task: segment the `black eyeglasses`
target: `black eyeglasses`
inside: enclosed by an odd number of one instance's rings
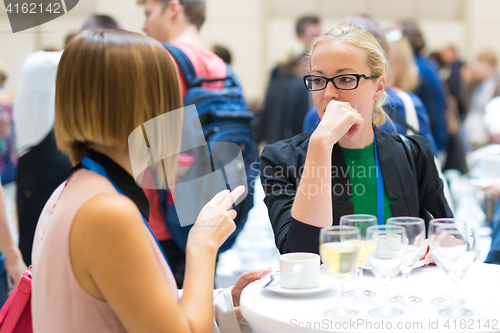
[[[380,76],[372,76],[368,77],[363,74],[343,74],[331,78],[327,78],[322,76],[314,75],[306,75],[303,79],[307,89],[311,91],[317,91],[325,89],[330,80],[336,89],[343,90],[353,90],[357,88],[359,84],[360,79],[363,78],[368,80],[377,78]]]

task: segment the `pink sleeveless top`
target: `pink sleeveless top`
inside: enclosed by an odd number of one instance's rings
[[[93,197],[101,193],[117,193],[114,187],[106,178],[85,169],[76,172],[69,180],[58,187],[45,205],[38,222],[34,239],[32,258],[33,267],[32,272],[32,311],[34,333],[74,333],[127,332],[108,303],[96,299],[90,295],[82,288],[74,275],[70,258],[69,245],[70,233],[74,219],[81,206]],[[178,299],[177,287],[170,269],[150,232],[148,231],[151,245],[166,282],[174,295]]]

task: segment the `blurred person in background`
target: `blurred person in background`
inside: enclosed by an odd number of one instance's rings
[[[8,75],[7,71],[7,67],[5,63],[1,59],[0,61],[0,103],[3,104],[8,105],[12,105],[14,101],[14,95],[6,90],[5,89],[5,84],[7,80]]]
[[[310,92],[304,89],[302,78],[305,74],[304,58],[305,53],[288,60],[286,64],[282,64],[279,68],[279,73],[270,83],[265,97],[264,106],[257,130],[258,136],[258,142],[262,142],[268,144],[292,137],[302,132],[304,118],[311,106],[311,101]]]
[[[314,39],[321,34],[321,23],[320,19],[316,16],[302,16],[296,21],[295,30],[297,40],[299,41],[301,45],[300,48],[292,50],[287,60],[277,65],[272,69],[270,77],[269,84],[275,79],[279,76],[280,70],[281,65],[285,65],[289,61],[294,62],[297,57],[303,57],[310,47]]]
[[[17,177],[16,181],[17,187],[17,208],[19,231],[19,246],[26,264],[31,265],[31,253],[34,233],[39,216],[47,200],[54,189],[69,176],[71,165],[68,158],[58,151],[53,134],[55,83],[55,78],[60,57],[63,52],[50,52],[40,51],[28,56],[23,64],[19,78],[15,104],[13,111],[15,123],[17,147],[19,158]]]
[[[490,143],[490,138],[488,128],[485,122],[485,107],[490,100],[495,97],[500,95],[500,76],[497,70],[497,56],[495,52],[490,50],[484,50],[478,54],[476,61],[472,67],[475,77],[481,81],[473,93],[471,104],[463,124],[464,129],[466,133],[466,141],[472,145],[473,149],[478,149]]]
[[[211,51],[221,58],[222,60],[230,65],[231,65],[232,61],[232,56],[230,51],[226,47],[219,45],[215,45],[211,47]]]
[[[95,14],[89,17],[84,24],[80,30],[80,31],[96,29],[121,29],[121,28],[118,22],[113,18],[107,15]]]
[[[25,264],[21,253],[12,235],[7,217],[4,192],[2,186],[0,186],[0,264],[0,309],[7,299],[9,292],[9,278],[11,279],[10,284],[16,285],[21,279],[23,275],[27,270],[27,266]]]
[[[402,46],[408,43],[400,31],[392,31],[387,34],[391,40],[391,44],[386,38],[386,34],[377,20],[368,15],[346,17],[341,23],[344,24],[356,24],[365,28],[375,37],[384,51],[389,57],[392,75],[387,81],[386,90],[385,88],[386,97],[381,106],[389,117],[384,124],[380,125],[379,129],[390,134],[401,134],[405,135],[416,134],[420,134],[426,138],[434,154],[437,154],[435,142],[432,135],[426,110],[421,101],[415,94],[411,93],[411,88],[415,85],[418,80],[418,71],[413,63],[413,56],[410,49],[408,53],[408,47],[404,48]],[[316,129],[320,121],[318,114],[314,106],[307,114],[305,119],[303,131],[306,132]],[[396,45],[391,46],[394,42]]]
[[[6,301],[9,287],[7,272],[11,277],[11,282],[17,283],[21,279],[22,275],[27,269],[17,244],[17,221],[15,211],[15,200],[16,186],[15,182],[17,169],[17,154],[15,148],[15,135],[12,111],[12,107],[14,100],[14,95],[4,89],[7,78],[7,71],[6,64],[0,59],[0,177],[1,181],[0,190],[0,307]]]
[[[145,20],[142,30],[149,36],[161,42],[170,44],[184,52],[191,62],[198,77],[202,77],[206,80],[223,78],[227,76],[227,65],[219,56],[204,47],[200,32],[206,18],[206,0],[138,0],[138,5],[144,5]],[[179,289],[182,289],[186,265],[186,255],[182,249],[186,244],[181,244],[184,240],[175,239],[167,228],[166,222],[179,223],[178,221],[167,220],[169,213],[177,215],[168,210],[174,208],[167,203],[173,200],[170,192],[165,190],[143,189],[150,203],[151,211],[148,222],[160,244],[167,258]],[[177,67],[181,89],[183,99],[190,88],[181,70]],[[204,82],[202,86],[209,89],[221,89],[225,84],[221,81],[208,83]],[[245,222],[239,220],[239,224]]]
[[[411,47],[411,45],[408,40],[404,35],[400,34],[397,37],[393,38],[390,49],[389,57],[391,66],[391,87],[400,90],[410,92],[414,91],[418,85],[418,77],[419,71],[414,59],[413,53]]]
[[[8,221],[13,230],[17,224],[17,220],[15,212],[15,201],[16,185],[15,183],[18,161],[16,149],[14,124],[12,112],[13,103],[15,98],[14,95],[5,89],[5,85],[8,74],[6,64],[0,59],[0,175],[5,197],[5,202]]]
[[[456,47],[452,45],[447,45],[439,51],[440,56],[443,63],[443,68],[446,72],[445,78],[450,94],[455,98],[457,105],[458,112],[460,117],[461,121],[463,121],[466,112],[464,102],[464,98],[462,92],[462,78],[461,73],[462,69],[465,64],[459,57]]]
[[[305,16],[298,19],[296,23],[296,33],[297,39],[302,43],[302,48],[300,52],[293,52],[286,61],[278,65],[272,70],[268,87],[265,98],[263,111],[261,115],[258,127],[258,141],[269,144],[279,141],[283,139],[290,138],[302,132],[304,118],[307,112],[313,106],[310,92],[303,88],[302,77],[308,73],[307,66],[307,62],[304,58],[313,40],[321,34],[320,18],[313,16]]]
[[[64,48],[66,48],[66,47],[77,34],[78,33],[70,33],[66,35],[64,44]]]
[[[490,141],[496,144],[500,144],[500,97],[495,97],[486,104],[485,109],[485,116],[484,121],[486,125],[489,132]]]
[[[54,114],[55,84],[57,69],[62,52],[51,52],[39,51],[28,56],[23,64],[19,78],[15,103],[13,111],[17,145],[17,152],[19,156],[18,169],[16,181],[17,187],[17,194],[16,198],[19,229],[19,246],[26,264],[31,265],[32,243],[37,222],[43,207],[53,191],[70,175],[71,164],[68,158],[57,149],[53,131],[54,121]],[[101,28],[98,24],[105,22],[105,27],[119,26],[111,17],[100,15],[92,15],[83,25],[82,30]]]
[[[86,20],[80,31],[98,28],[105,29],[121,29],[119,24],[113,17],[106,15],[97,14],[93,14]],[[64,47],[69,44],[74,37],[79,33],[77,32],[75,33],[70,33],[66,35],[65,40]]]
[[[16,179],[17,155],[15,149],[15,136],[12,112],[12,108],[15,98],[13,94],[4,89],[7,78],[7,71],[6,64],[0,59],[0,175],[2,178],[2,184],[4,187],[8,184],[14,185],[15,177]]]
[[[298,39],[302,44],[304,48],[304,51],[308,51],[311,46],[314,39],[318,37],[321,33],[321,23],[319,18],[315,16],[306,16],[299,18],[296,24],[296,34]]]
[[[468,173],[468,168],[465,153],[464,143],[460,134],[461,126],[461,122],[460,107],[463,107],[463,102],[464,98],[461,87],[461,78],[457,85],[456,78],[457,73],[460,77],[463,66],[462,62],[460,68],[450,68],[450,66],[442,57],[442,52],[435,51],[430,53],[429,58],[433,60],[439,68],[441,77],[445,83],[445,89],[447,97],[447,101],[446,120],[448,133],[447,152],[446,160],[442,170],[459,170],[463,174]],[[455,94],[451,93],[455,90]],[[458,59],[455,63],[458,64]]]
[[[419,69],[419,82],[414,92],[422,101],[427,111],[430,121],[432,133],[438,152],[438,156],[443,160],[445,159],[447,144],[446,105],[446,95],[444,85],[439,75],[438,69],[435,63],[430,59],[423,55],[423,51],[425,47],[425,38],[417,24],[412,21],[399,21],[398,26],[401,31],[409,41],[412,47],[416,63]]]

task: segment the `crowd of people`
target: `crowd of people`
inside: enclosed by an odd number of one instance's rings
[[[243,319],[238,305],[241,292],[248,284],[270,273],[270,269],[245,272],[228,290],[213,290],[215,269],[220,248],[236,229],[237,202],[249,188],[229,186],[208,202],[190,227],[187,240],[178,240],[166,222],[173,216],[167,205],[176,196],[169,180],[178,178],[181,168],[190,168],[192,162],[161,163],[161,169],[147,169],[153,176],[166,177],[166,189],[139,188],[131,156],[134,142],[129,135],[139,127],[146,133],[146,123],[169,114],[157,142],[145,142],[152,156],[154,148],[176,157],[183,142],[183,101],[196,88],[219,90],[222,106],[227,80],[232,73],[230,51],[220,44],[206,50],[199,34],[206,17],[205,0],[138,0],[145,12],[144,35],[121,30],[119,23],[107,15],[92,15],[78,32],[67,37],[64,51],[40,51],[28,56],[22,67],[15,97],[2,89],[8,72],[0,61],[0,171],[3,188],[17,187],[15,196],[19,234],[18,246],[9,225],[4,191],[0,189],[0,286],[0,304],[30,265],[33,279],[32,303],[33,327],[36,332],[207,332],[240,332]],[[262,110],[255,110],[254,128],[247,129],[263,149],[260,158],[260,176],[278,251],[319,253],[319,229],[338,224],[341,217],[348,214],[371,214],[383,222],[394,216],[419,216],[425,219],[454,217],[442,170],[453,169],[467,174],[466,153],[500,141],[500,82],[496,54],[488,49],[478,54],[475,63],[467,64],[460,59],[457,49],[450,45],[428,54],[424,36],[415,21],[401,21],[385,31],[374,17],[363,15],[344,18],[339,26],[323,30],[319,17],[306,16],[297,20],[296,33],[303,48],[272,69]],[[490,262],[500,263],[500,208],[496,209]],[[166,50],[172,46],[187,57],[200,84],[194,87],[187,68]],[[500,189],[493,181],[489,190],[499,193]],[[241,150],[250,149],[250,143],[240,145]]]

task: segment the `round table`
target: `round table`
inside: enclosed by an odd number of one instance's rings
[[[375,297],[362,300],[343,298],[343,302],[347,307],[358,311],[360,316],[342,321],[325,317],[323,313],[337,304],[336,288],[319,295],[306,297],[288,297],[280,296],[267,289],[263,289],[263,281],[254,282],[244,289],[241,296],[241,310],[244,318],[256,333],[319,332],[458,332],[500,332],[500,266],[478,263],[474,263],[462,280],[460,287],[460,296],[465,302],[464,307],[473,311],[474,316],[456,319],[440,316],[438,312],[442,307],[431,304],[431,299],[442,296],[451,288],[451,283],[442,270],[435,266],[428,266],[416,269],[410,274],[410,280],[412,293],[423,298],[423,302],[413,305],[403,305],[391,304],[403,311],[403,315],[389,319],[370,316],[367,311],[382,305],[384,288],[382,282],[369,273],[364,273],[363,282],[364,288],[377,292]],[[403,279],[400,275],[391,281],[390,296],[398,295],[402,291]],[[345,286],[346,291],[355,286],[352,279]]]

